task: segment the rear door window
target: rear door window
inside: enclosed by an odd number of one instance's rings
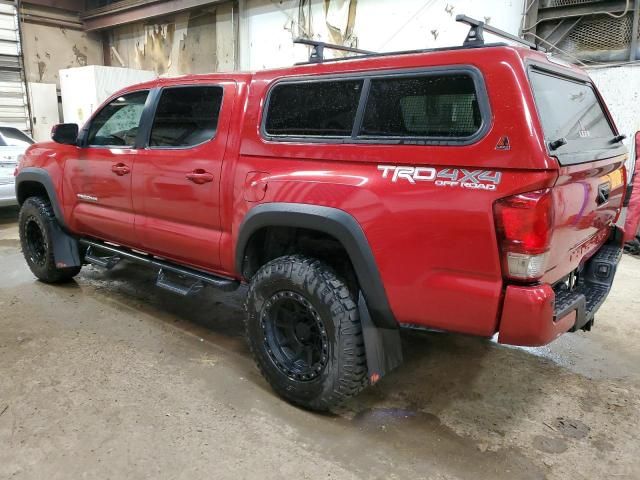
[[[270,95],[267,116],[265,123],[265,134],[273,136],[338,137],[351,137],[363,83],[362,79],[356,80],[317,81],[309,82],[283,83],[274,87]]]
[[[441,74],[410,77],[405,76],[401,77],[372,79],[363,122],[359,135],[365,137],[407,137],[455,139],[462,139],[472,136],[480,130],[482,121],[475,85],[472,76],[464,74]]]
[[[594,151],[611,148],[611,139],[615,136],[611,125],[593,88],[590,84],[578,80],[574,80],[533,69],[530,73],[530,79],[539,116],[547,144],[562,139],[566,139],[566,144],[551,152],[560,156],[572,153]]]
[[[189,147],[197,145],[212,139],[215,135],[223,96],[223,86],[187,86],[183,87],[164,88],[161,95],[154,117],[149,143],[150,148],[164,148]]]

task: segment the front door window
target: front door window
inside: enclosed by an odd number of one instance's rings
[[[90,126],[87,139],[87,146],[114,147],[134,147],[140,121],[149,91],[141,91],[120,96],[109,103],[95,116]]]

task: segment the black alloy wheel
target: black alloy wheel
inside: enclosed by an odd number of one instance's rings
[[[315,308],[301,295],[292,291],[280,291],[267,300],[261,313],[261,325],[264,336],[265,347],[270,357],[279,370],[290,378],[300,381],[307,381],[315,379],[328,363],[328,337],[319,315]]]

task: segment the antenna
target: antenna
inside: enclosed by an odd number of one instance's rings
[[[484,45],[484,39],[483,35],[484,31],[491,33],[502,38],[510,40],[533,49],[535,50],[546,51],[544,48],[539,46],[534,43],[494,27],[486,24],[485,22],[474,19],[465,15],[456,15],[456,21],[470,25],[470,29],[463,43],[463,46],[467,47]]]
[[[301,38],[297,38],[292,42],[296,44],[302,44],[312,46],[313,48],[309,57],[309,63],[322,63],[324,60],[324,49],[343,51],[361,54],[375,54],[378,52],[369,51],[356,48],[333,44]]]

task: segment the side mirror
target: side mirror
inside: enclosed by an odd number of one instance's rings
[[[61,144],[76,145],[78,136],[79,129],[77,124],[73,123],[64,123],[62,124],[58,124],[53,127],[51,131],[51,136],[52,140],[56,142]]]

